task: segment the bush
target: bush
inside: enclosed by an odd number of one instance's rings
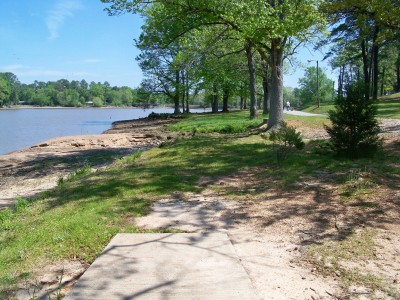
[[[151,112],[148,116],[147,118],[150,119],[182,119],[187,117],[186,115],[180,114],[179,115],[167,113],[159,113]]]
[[[346,97],[340,95],[335,101],[335,109],[328,112],[329,118],[332,123],[331,127],[324,125],[330,137],[330,145],[333,150],[339,154],[354,158],[373,155],[379,147],[381,141],[378,135],[380,131],[376,117],[377,113],[376,103],[372,100],[366,100],[363,93],[364,89],[362,83],[354,83],[347,86],[346,91]]]
[[[262,135],[263,138],[272,141],[277,147],[277,160],[279,164],[284,160],[296,149],[300,150],[304,148],[305,144],[299,132],[296,132],[295,127],[289,126],[283,121],[281,128],[278,130],[270,132],[268,135]]]

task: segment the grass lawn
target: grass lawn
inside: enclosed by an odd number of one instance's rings
[[[262,115],[256,120],[248,120],[248,112],[237,112],[233,113],[213,115],[209,114],[191,116],[181,122],[171,126],[172,130],[193,133],[193,137],[163,144],[161,147],[121,159],[117,159],[113,165],[101,171],[93,172],[88,168],[79,169],[67,179],[60,182],[58,187],[33,201],[19,199],[15,210],[9,209],[0,211],[0,299],[4,296],[26,277],[30,277],[33,271],[49,263],[63,259],[79,260],[91,264],[116,233],[121,232],[133,233],[138,231],[134,224],[134,218],[146,214],[152,201],[167,198],[177,192],[201,192],[205,187],[198,184],[200,177],[216,178],[234,173],[247,168],[262,167],[264,170],[260,176],[268,177],[280,187],[289,189],[305,174],[318,177],[314,170],[320,169],[339,174],[347,174],[349,168],[373,168],[376,176],[383,174],[399,174],[399,170],[392,165],[398,158],[383,152],[373,159],[353,161],[335,158],[333,154],[324,152],[321,142],[309,142],[305,150],[294,154],[278,168],[276,164],[274,146],[264,142],[258,134],[251,134],[248,130],[262,123]],[[309,127],[319,127],[327,118],[318,118],[286,116],[290,120],[295,120],[298,126]],[[204,134],[209,132],[235,133],[237,134]]]
[[[378,118],[400,118],[400,93],[381,97],[380,96],[378,104]],[[327,114],[329,110],[335,109],[333,103],[321,103],[320,107],[315,106],[311,106],[304,109],[301,111],[319,114]]]

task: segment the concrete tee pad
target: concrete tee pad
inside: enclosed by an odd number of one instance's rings
[[[86,299],[185,299],[241,299],[258,299],[247,274],[240,262],[226,233],[214,232],[216,233],[205,233],[147,234],[119,234],[115,236],[101,254],[83,275],[72,289],[65,299],[69,300]]]

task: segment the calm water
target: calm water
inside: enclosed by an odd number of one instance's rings
[[[56,109],[28,109],[0,110],[0,155],[32,146],[33,145],[54,137],[89,134],[97,134],[109,129],[114,121],[142,118],[147,116],[153,111],[159,113],[172,113],[173,109],[145,109],[147,110],[132,108],[110,108],[104,109],[86,108],[82,109],[78,108],[58,108]]]

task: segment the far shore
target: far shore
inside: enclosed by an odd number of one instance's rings
[[[94,109],[143,109],[144,107],[139,106],[135,107],[133,106],[108,106],[96,107],[92,106],[72,107],[52,106],[43,106],[23,105],[15,105],[11,107],[0,107],[0,110],[5,110],[26,109]],[[174,108],[171,106],[152,106],[148,108],[147,107],[144,109],[165,108]]]
[[[164,109],[168,108],[170,109],[174,109],[174,106],[170,105],[160,105],[154,106],[150,105],[149,107],[141,106],[110,106],[110,105],[98,107],[92,106],[73,107],[51,106],[45,106],[25,105],[14,105],[10,107],[0,107],[0,111],[3,110],[7,110],[28,109]],[[190,109],[204,109],[204,107],[197,105],[192,105],[191,104]],[[207,106],[206,109],[208,108]]]

